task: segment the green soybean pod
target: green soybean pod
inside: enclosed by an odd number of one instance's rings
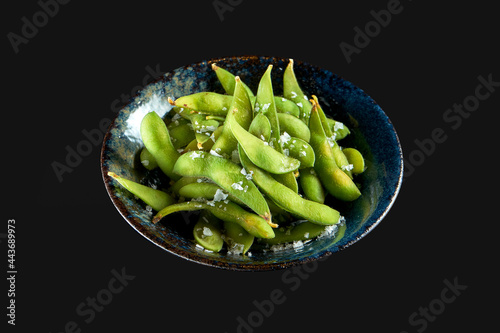
[[[228,193],[224,193],[223,189],[215,183],[201,182],[192,182],[180,188],[178,192],[179,196],[190,199],[203,198],[209,200],[213,200],[212,204],[214,203],[228,199],[240,205],[245,205],[244,203],[233,195]]]
[[[308,99],[304,94],[300,87],[295,75],[294,70],[294,63],[293,59],[289,59],[289,63],[286,68],[284,72],[283,79],[283,92],[284,97],[293,101],[299,106],[300,112],[299,118],[307,125],[309,124],[309,119],[312,106]]]
[[[344,124],[343,123],[330,118],[327,118],[327,123],[331,130],[335,135],[335,140],[340,140],[344,138],[351,133],[348,127]]]
[[[211,67],[215,72],[226,93],[229,95],[233,95],[235,90],[235,75],[234,75],[228,71],[218,66],[217,65],[216,63],[212,63]],[[247,92],[248,96],[250,97],[254,97],[254,95],[250,88],[245,84],[242,82],[243,86]]]
[[[193,229],[193,235],[196,242],[204,248],[211,251],[215,252],[219,252],[222,248],[224,243],[221,230],[222,226],[220,221],[208,211],[203,211],[200,216]]]
[[[264,114],[268,118],[271,125],[271,136],[268,144],[279,153],[283,153],[283,152],[280,142],[280,127],[277,110],[276,109],[276,97],[274,95],[271,77],[271,73],[273,66],[269,65],[265,72],[262,76],[260,80],[256,97],[255,108],[256,112],[258,106],[260,112]],[[298,184],[295,176],[293,172],[273,172],[273,177],[281,183],[298,193]],[[255,164],[257,160],[253,160]],[[266,170],[271,171],[267,167]],[[250,158],[252,160],[251,155]]]
[[[158,162],[157,164],[156,160],[152,154],[148,151],[146,147],[143,147],[140,154],[140,160],[142,165],[148,170],[152,170],[158,167]]]
[[[228,253],[235,254],[245,254],[249,250],[252,245],[254,241],[255,237],[248,232],[242,227],[238,224],[232,222],[224,221],[223,226],[224,231],[223,236],[224,241],[228,244]]]
[[[173,127],[169,130],[169,132],[171,139],[174,148],[178,149],[185,146],[191,142],[192,140],[196,138],[193,130],[191,125],[187,123],[181,125]]]
[[[310,119],[310,124],[311,136],[310,145],[312,146],[316,156],[314,168],[326,190],[332,195],[337,198],[344,201],[352,201],[358,198],[361,194],[359,190],[350,177],[338,167],[329,141],[323,129],[322,124],[315,106],[313,106]]]
[[[179,180],[175,181],[171,187],[170,187],[169,191],[175,194],[175,195],[179,195],[179,190],[184,186],[188,184],[204,181],[202,177],[181,177]]]
[[[179,203],[168,206],[163,209],[156,214],[153,220],[153,223],[157,223],[164,217],[175,212],[200,210],[204,209],[209,211],[218,218],[226,222],[236,223],[242,227],[253,236],[261,238],[274,238],[274,231],[265,219],[253,213],[247,211],[238,205],[230,201],[226,202],[220,202],[219,204],[212,206],[203,202],[193,201],[186,201],[188,202]]]
[[[296,103],[290,100],[280,96],[274,96],[276,111],[280,114],[288,114],[295,117],[295,118],[299,118],[300,113],[300,109]]]
[[[243,128],[234,120],[228,119],[230,127],[234,136],[238,141],[239,144],[245,151],[250,160],[255,164],[274,174],[282,174],[291,172],[299,168],[300,162],[295,159],[285,155],[279,152],[260,139],[250,133]]]
[[[180,154],[172,144],[168,130],[163,120],[159,117],[157,113],[153,111],[146,114],[142,120],[140,127],[140,131],[143,143],[148,150],[154,157],[162,171],[171,179],[176,180],[180,178],[179,176],[175,174],[172,170],[175,163]]]
[[[285,132],[281,137],[281,142],[283,150],[285,154],[292,157],[296,159],[301,163],[299,169],[308,168],[314,166],[315,158],[314,150],[312,148],[307,142],[299,138],[291,137]]]
[[[362,155],[357,149],[353,148],[344,148],[343,151],[344,155],[347,157],[348,163],[352,164],[352,168],[351,170],[353,174],[359,174],[365,171],[365,164],[364,159]]]
[[[246,129],[248,129],[252,121],[253,114],[251,102],[240,78],[236,76],[235,80],[235,86],[234,93],[230,107],[223,126],[222,132],[212,148],[216,153],[225,157],[229,157],[236,148],[237,146],[237,140],[234,136],[230,127],[230,122],[233,120]],[[238,112],[231,112],[235,110]]]
[[[300,223],[284,227],[281,227],[275,230],[275,237],[271,239],[266,239],[262,242],[272,245],[294,242],[295,241],[304,241],[312,239],[318,236],[324,232],[327,226],[315,224],[308,221],[302,221]]]
[[[269,142],[269,140],[271,136],[271,126],[269,121],[268,118],[261,113],[257,113],[253,119],[248,130],[251,134],[265,142]]]
[[[159,211],[164,208],[176,202],[171,196],[166,193],[135,182],[122,177],[113,172],[108,172],[108,176],[112,177],[114,179],[121,185],[130,192],[136,196],[148,205],[152,207],[154,210]]]
[[[269,208],[265,199],[252,181],[248,179],[241,172],[241,167],[229,160],[224,158],[218,157],[202,151],[193,151],[184,154],[178,158],[173,170],[176,173],[185,177],[208,177],[226,191],[242,201],[251,209],[271,223],[271,216]]]
[[[200,143],[195,139],[192,140],[184,149],[183,153],[190,151],[201,150],[206,151],[210,151],[222,132],[222,130],[223,126],[219,126],[210,136],[208,140],[202,143]]]
[[[309,143],[310,137],[310,131],[308,126],[304,122],[297,118],[288,114],[278,113],[279,124],[280,128],[280,134],[287,132],[290,136],[299,138]]]
[[[332,137],[333,134],[331,129],[329,125],[328,126],[327,118],[324,112],[319,103],[319,101],[316,95],[312,95],[313,101],[311,101],[313,105],[316,105],[316,108],[318,112],[323,128],[327,137]],[[335,138],[336,137],[332,138],[335,139]]]
[[[328,206],[312,201],[304,199],[291,189],[277,181],[268,173],[253,164],[246,155],[243,149],[239,145],[240,160],[247,171],[253,173],[252,177],[254,181],[261,190],[263,192],[280,207],[289,212],[317,224],[326,225],[335,224],[339,222],[340,215],[338,211]]]
[[[196,140],[197,140],[198,146],[206,142],[210,139],[211,135],[219,126],[219,122],[215,120],[207,120],[204,115],[198,113],[194,113],[191,117],[191,121]]]
[[[306,198],[315,202],[324,203],[326,195],[324,189],[318,176],[313,168],[307,168],[300,171],[300,175],[299,180],[302,190]]]
[[[169,103],[174,103],[175,106],[192,110],[199,112],[217,116],[225,116],[231,104],[233,97],[230,95],[224,95],[213,92],[201,92],[183,96],[182,96],[173,101],[169,98]]]

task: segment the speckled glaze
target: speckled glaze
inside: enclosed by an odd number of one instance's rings
[[[151,221],[154,212],[147,212],[144,204],[107,176],[108,171],[147,185],[155,184],[160,188],[169,186],[167,178],[157,171],[150,172],[141,167],[138,156],[142,146],[139,130],[141,119],[147,112],[155,110],[161,117],[171,109],[166,97],[178,98],[183,95],[209,90],[223,93],[222,88],[210,66],[213,62],[237,75],[255,92],[261,76],[269,64],[273,64],[273,80],[275,95],[282,95],[282,75],[289,59],[272,57],[242,56],[207,60],[176,69],[147,86],[125,107],[117,115],[104,138],[101,154],[101,167],[105,186],[114,205],[127,222],[142,235],[156,245],[180,257],[202,264],[225,269],[247,271],[261,271],[281,269],[319,259],[348,247],[369,233],[384,218],[394,202],[401,186],[403,170],[402,151],[395,129],[386,115],[376,102],[355,85],[328,71],[295,59],[295,73],[306,95],[317,94],[326,113],[349,126],[352,134],[340,142],[341,146],[358,148],[366,159],[367,170],[355,179],[361,186],[362,197],[351,203],[339,202],[329,196],[326,203],[341,212],[346,220],[346,227],[334,237],[328,237],[305,244],[302,248],[275,252],[252,251],[252,257],[207,252],[195,246],[191,228],[186,221],[196,218],[194,213],[178,213],[165,218],[155,226]]]

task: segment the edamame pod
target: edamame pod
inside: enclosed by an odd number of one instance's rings
[[[219,127],[219,122],[215,120],[207,120],[204,115],[195,113],[191,116],[191,120],[195,136],[199,147],[210,139],[211,134]]]
[[[216,63],[212,63],[211,67],[215,72],[226,93],[229,95],[234,95],[235,87],[235,75],[224,69],[219,67]],[[250,88],[245,84],[242,82],[243,86],[247,92],[248,96],[250,97],[254,97],[254,95]]]
[[[224,221],[223,225],[224,229],[224,234],[223,239],[228,245],[228,253],[233,254],[245,254],[249,250],[253,243],[255,237],[249,233],[242,227],[238,224],[232,222]]]
[[[215,183],[201,182],[194,182],[185,185],[179,189],[179,196],[190,199],[203,198],[209,200],[213,200],[214,203],[223,200],[229,199],[234,202],[241,205],[245,205],[244,203],[233,195],[228,193],[224,193],[223,189]]]
[[[148,151],[146,147],[144,147],[141,151],[140,156],[140,160],[142,165],[148,170],[152,170],[158,167],[158,162],[157,164],[156,160],[152,154]]]
[[[301,170],[299,180],[302,189],[304,193],[306,198],[315,202],[324,203],[326,195],[322,184],[314,169],[315,168],[308,168]]]
[[[299,118],[300,113],[300,109],[297,105],[297,104],[290,100],[286,98],[279,96],[274,96],[274,98],[276,110],[279,114],[288,114],[296,118]]]
[[[251,209],[268,221],[271,222],[271,216],[269,208],[264,198],[253,182],[241,173],[241,167],[227,159],[215,156],[202,151],[191,151],[179,157],[174,167],[173,171],[179,175],[193,177],[205,177],[209,178],[224,189],[228,193],[230,193],[243,202]]]
[[[313,149],[308,143],[303,140],[299,138],[291,137],[285,132],[281,137],[281,142],[284,154],[294,158],[300,161],[300,165],[299,169],[308,168],[314,166],[315,159],[315,155]]]
[[[248,129],[252,121],[253,113],[252,106],[249,100],[248,95],[239,77],[235,77],[236,82],[230,110],[236,110],[239,112],[228,112],[223,127],[222,133],[212,148],[216,153],[225,157],[231,156],[232,152],[237,148],[237,141],[232,132],[229,124],[232,119],[239,124],[245,129]]]
[[[168,130],[163,120],[159,117],[157,113],[153,111],[146,114],[141,122],[140,131],[143,143],[148,150],[155,158],[161,170],[170,178],[174,180],[179,179],[179,176],[172,172],[173,167],[180,154],[172,144]]]
[[[351,133],[348,127],[344,124],[343,123],[327,117],[327,121],[328,125],[331,129],[331,130],[335,135],[335,140],[340,140],[344,138]]]
[[[299,161],[283,154],[273,148],[265,142],[251,134],[239,125],[236,121],[232,119],[228,119],[231,130],[240,145],[245,151],[251,161],[255,164],[269,172],[276,174],[284,174],[298,169],[300,165]]]
[[[114,179],[121,185],[130,192],[138,197],[144,202],[155,210],[158,211],[176,202],[171,196],[164,192],[159,190],[154,189],[119,176],[113,172],[108,172],[108,176],[112,177]]]
[[[300,112],[299,118],[307,125],[309,124],[310,113],[312,108],[312,106],[308,99],[304,94],[302,90],[299,85],[294,72],[293,66],[294,64],[293,59],[290,59],[288,64],[284,72],[283,79],[283,85],[284,97],[293,101],[299,106]]]
[[[191,124],[186,123],[178,126],[172,127],[169,131],[172,143],[174,147],[174,148],[178,149],[185,146],[190,143],[194,138],[195,140],[195,134],[192,128]]]
[[[353,148],[345,148],[342,150],[348,161],[352,166],[351,170],[353,174],[359,174],[363,172],[365,168],[365,164],[364,159],[362,155],[357,149]]]
[[[273,66],[269,65],[265,72],[262,76],[260,80],[256,97],[255,107],[256,113],[258,106],[260,112],[264,114],[269,120],[271,127],[271,136],[269,140],[269,145],[279,153],[283,153],[280,141],[280,130],[276,107],[276,99],[274,95],[271,77],[271,73]],[[298,193],[298,184],[295,176],[293,172],[286,172],[274,173],[273,177],[281,183]],[[257,160],[252,160],[252,156],[249,157],[255,164]],[[269,171],[271,169],[264,168]]]
[[[211,251],[218,252],[222,249],[224,241],[223,241],[221,229],[221,222],[216,218],[208,211],[205,211],[201,213],[199,218],[193,229],[193,235],[196,242],[204,248]]]
[[[274,231],[265,219],[253,213],[247,211],[238,205],[229,201],[227,202],[220,202],[216,205],[212,206],[205,203],[206,202],[192,201],[188,201],[182,203],[174,204],[166,207],[157,213],[153,220],[153,223],[157,223],[164,217],[170,214],[181,211],[192,211],[205,209],[209,211],[218,218],[226,222],[236,223],[242,227],[253,236],[261,238],[274,238]]]
[[[253,172],[253,180],[265,194],[279,206],[291,213],[306,219],[315,224],[328,225],[335,224],[339,222],[340,215],[338,211],[328,206],[312,201],[304,199],[295,192],[277,181],[266,172],[253,164],[246,155],[243,149],[239,146],[240,159],[243,165],[248,172]]]
[[[280,134],[287,132],[290,136],[299,138],[309,143],[310,137],[310,131],[308,126],[304,122],[297,118],[288,114],[278,113],[279,124],[280,128]]]
[[[316,157],[315,162],[314,169],[321,180],[323,185],[330,194],[341,200],[348,201],[352,201],[359,197],[361,193],[350,177],[339,168],[336,164],[332,149],[324,131],[317,111],[314,106],[311,113],[310,124],[311,138],[310,143],[313,148]]]
[[[269,121],[268,118],[261,113],[257,113],[253,119],[248,130],[251,134],[258,138],[259,138],[263,141],[268,143],[271,136],[271,126]]]

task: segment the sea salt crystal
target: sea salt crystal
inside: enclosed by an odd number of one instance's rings
[[[338,129],[342,129],[344,128],[344,124],[340,122],[335,122],[333,130],[336,131],[340,130]]]
[[[272,103],[267,103],[263,105],[262,108],[262,112],[264,112],[268,110],[271,104]]]
[[[290,141],[291,140],[291,136],[285,131],[280,137],[281,144],[282,143],[284,144]]]
[[[234,189],[237,190],[244,190],[243,186],[242,188],[243,181],[239,181],[241,182],[234,183],[230,186]]]
[[[216,193],[215,193],[213,201],[216,202],[222,201],[227,199],[228,195],[229,194],[225,194],[221,189],[217,189]]]
[[[300,102],[296,103],[297,105],[298,106],[301,108],[303,107],[303,104]]]
[[[291,97],[292,99],[297,97],[297,93],[293,91],[291,91]]]
[[[300,150],[299,155],[304,156],[308,155],[307,154],[306,151],[301,151]]]
[[[191,156],[192,160],[196,159],[194,158],[198,158],[202,157],[202,154],[195,151],[194,151],[192,155]]]
[[[345,165],[340,168],[344,171],[351,171],[353,168],[354,167],[353,164],[347,164],[349,165]]]
[[[203,228],[203,235],[208,236],[212,236],[213,234],[213,233],[210,228],[204,227]]]
[[[211,149],[210,152],[211,155],[218,157],[223,157],[223,156],[219,154],[214,150]]]

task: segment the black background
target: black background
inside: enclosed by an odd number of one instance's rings
[[[422,327],[410,325],[408,317],[441,296],[445,279],[468,286],[423,332],[484,331],[494,322],[494,314],[498,312],[497,285],[488,278],[498,277],[494,243],[487,240],[499,218],[495,214],[496,152],[494,137],[500,92],[495,92],[454,131],[442,118],[446,110],[474,93],[480,75],[500,82],[497,15],[491,1],[434,2],[401,0],[402,11],[348,63],[339,46],[341,42],[353,43],[355,26],[362,28],[374,18],[369,13],[387,8],[387,0],[367,1],[242,1],[220,19],[211,1],[122,2],[72,1],[59,7],[59,12],[15,53],[6,35],[10,32],[21,34],[24,15],[30,20],[41,8],[34,0],[5,4],[2,13],[3,96],[2,151],[3,200],[1,233],[7,233],[7,219],[16,219],[16,327],[7,325],[7,283],[1,292],[2,323],[11,331],[63,332],[68,322],[74,321],[82,332],[105,332],[111,330],[237,332],[238,316],[247,319],[256,308],[252,301],[268,300],[273,289],[282,290],[285,301],[252,330],[259,332],[312,330],[351,332],[369,331],[416,333]],[[84,137],[81,131],[96,129],[102,119],[115,117],[110,104],[142,83],[147,66],[166,72],[184,65],[216,57],[248,54],[290,57],[328,69],[362,88],[382,106],[397,130],[406,159],[419,148],[414,141],[429,138],[434,128],[442,128],[448,137],[405,180],[395,205],[381,224],[363,240],[313,267],[310,273],[291,272],[300,286],[283,281],[284,271],[252,273],[226,271],[192,263],[168,253],[150,243],[131,228],[112,205],[102,182],[99,161],[100,145],[59,182],[51,166],[54,161],[64,162],[67,146],[75,148]],[[89,323],[75,311],[78,305],[108,286],[114,269],[136,277]],[[3,276],[7,275],[7,242],[4,237],[0,242]]]

